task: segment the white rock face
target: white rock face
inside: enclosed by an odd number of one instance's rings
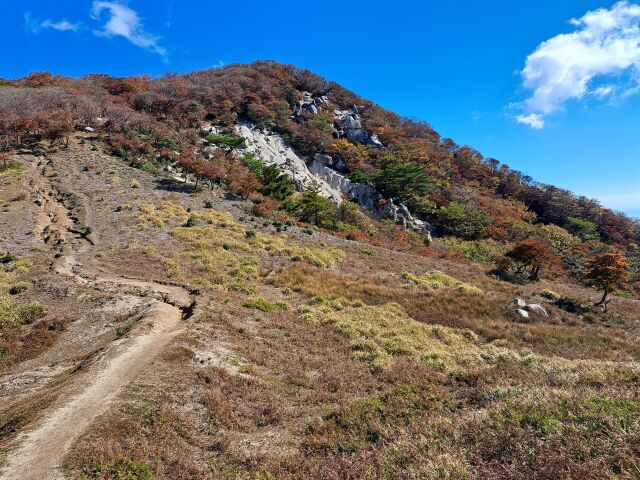
[[[243,137],[246,142],[246,148],[242,151],[253,153],[266,165],[276,164],[281,171],[291,177],[296,185],[297,190],[301,187],[308,187],[315,182],[319,185],[321,194],[337,203],[342,201],[342,192],[338,189],[333,187],[321,177],[313,174],[309,169],[306,164],[279,135],[261,131],[250,124],[241,124],[236,126],[236,134]]]

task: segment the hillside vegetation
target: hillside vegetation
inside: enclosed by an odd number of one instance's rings
[[[640,226],[638,222],[553,186],[544,185],[437,134],[427,124],[403,119],[307,71],[267,61],[156,79],[90,75],[76,80],[39,73],[0,84],[0,478],[149,479],[636,479],[640,474]],[[375,192],[374,203],[335,200],[326,187],[356,184],[358,192]],[[286,169],[297,158],[306,170],[293,175]],[[283,162],[265,162],[264,149]]]

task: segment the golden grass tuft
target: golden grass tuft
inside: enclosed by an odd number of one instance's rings
[[[167,201],[159,206],[150,203],[139,204],[136,218],[143,229],[153,226],[157,228],[170,227],[170,234],[181,243],[183,250],[175,261],[165,258],[161,259],[170,273],[179,278],[184,277],[186,270],[190,270],[198,280],[194,282],[213,289],[223,289],[250,294],[257,293],[258,270],[262,260],[271,257],[280,257],[293,261],[303,261],[309,264],[324,268],[331,268],[341,259],[345,257],[345,253],[337,248],[317,248],[303,247],[288,243],[278,236],[253,232],[236,222],[231,214],[210,209],[189,212],[179,205]]]
[[[473,285],[466,283],[460,281],[438,270],[434,270],[421,275],[415,275],[408,272],[403,272],[401,276],[413,285],[425,290],[436,290],[442,288],[450,288],[464,293],[481,295],[485,292],[479,288]]]
[[[355,358],[370,363],[374,370],[387,368],[395,357],[403,357],[422,362],[442,370],[451,370],[461,366],[483,362],[482,351],[478,344],[478,338],[472,331],[420,323],[409,317],[400,305],[392,303],[376,306],[370,306],[358,301],[352,302],[345,299],[337,299],[327,303],[317,301],[315,305],[303,308],[301,318],[307,321],[325,325],[332,325],[340,334],[351,339],[351,347]]]

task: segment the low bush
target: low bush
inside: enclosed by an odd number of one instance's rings
[[[289,305],[283,302],[277,302],[273,303],[262,299],[251,299],[244,302],[243,307],[260,310],[264,312],[270,312],[276,310],[287,310],[290,308]]]
[[[5,327],[11,327],[31,322],[44,314],[44,307],[39,303],[35,302],[30,304],[23,305],[15,304],[9,295],[0,295],[0,326]]]
[[[484,293],[481,289],[473,285],[458,281],[458,280],[437,270],[432,271],[421,275],[416,275],[406,272],[402,273],[402,277],[412,284],[422,289],[429,290],[436,290],[442,288],[451,288],[461,292],[480,295]]]

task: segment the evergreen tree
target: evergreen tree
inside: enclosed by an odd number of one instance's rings
[[[329,219],[329,215],[332,209],[332,206],[330,202],[319,194],[320,190],[318,184],[314,182],[310,187],[303,192],[298,208],[298,216],[302,221],[314,224],[322,227]]]

